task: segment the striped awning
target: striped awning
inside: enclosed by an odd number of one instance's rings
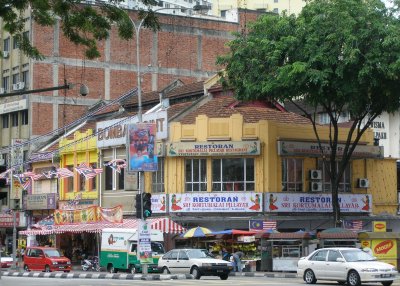
[[[140,220],[138,219],[124,219],[122,223],[106,223],[102,222],[96,223],[84,223],[78,224],[60,225],[44,226],[39,229],[32,229],[20,231],[19,232],[20,235],[47,235],[51,234],[74,233],[81,233],[85,232],[90,233],[100,233],[105,228],[137,228]],[[147,219],[148,222],[150,222],[152,229],[156,229],[161,231],[165,233],[181,233],[186,230],[179,224],[166,217],[162,217],[160,218],[155,218]]]

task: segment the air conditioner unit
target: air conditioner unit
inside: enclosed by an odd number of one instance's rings
[[[310,185],[310,191],[313,192],[322,192],[323,190],[323,186],[322,182],[311,182]]]
[[[366,178],[361,178],[359,179],[358,180],[358,188],[368,188],[369,186],[369,180]]]
[[[5,93],[5,89],[4,88],[0,88],[0,94],[4,94]]]
[[[9,56],[9,51],[4,51],[2,52],[3,58],[8,58]]]
[[[15,84],[13,84],[13,90],[20,90],[24,89],[25,85],[25,83],[23,82],[19,82]]]
[[[313,180],[321,180],[322,178],[322,171],[320,170],[310,170],[310,179]]]

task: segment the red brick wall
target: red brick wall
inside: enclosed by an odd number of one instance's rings
[[[252,11],[241,12],[240,24],[213,20],[199,19],[169,15],[160,15],[159,20],[163,29],[155,35],[150,29],[142,28],[140,32],[140,54],[142,77],[142,90],[151,91],[153,86],[152,75],[149,71],[148,64],[158,75],[156,84],[158,89],[162,89],[174,79],[180,79],[187,83],[203,80],[208,75],[212,75],[220,69],[215,63],[217,56],[224,54],[229,51],[225,44],[232,37],[231,32],[240,31],[245,25],[247,21],[254,20],[260,13]],[[88,61],[84,56],[84,48],[69,42],[59,30],[59,54],[53,55],[53,46],[54,34],[53,27],[41,27],[34,23],[32,32],[34,43],[43,54],[48,57],[50,63],[40,62],[33,65],[33,88],[53,87],[53,64],[58,62],[58,84],[63,85],[65,80],[69,83],[86,83],[91,91],[86,98],[93,99],[104,99],[106,92],[105,75],[108,68],[110,77],[109,90],[111,99],[115,99],[137,85],[136,67],[136,38],[128,41],[120,39],[115,28],[110,35],[110,54],[106,61],[106,42],[99,42],[98,46],[101,56],[97,59]],[[37,135],[52,130],[52,109],[51,104],[34,104],[34,110],[32,134]],[[60,126],[80,117],[87,110],[87,106],[69,106],[65,108],[60,104],[58,112]],[[74,89],[58,92],[59,96],[64,96],[75,99],[79,97],[79,84]],[[130,15],[132,19],[136,19],[137,15],[133,10]],[[52,96],[53,91],[40,94]],[[154,38],[156,38],[159,46],[155,47]],[[152,53],[156,51],[156,56]]]

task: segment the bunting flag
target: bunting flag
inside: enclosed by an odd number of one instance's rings
[[[57,171],[55,171],[51,170],[51,171],[44,172],[42,173],[44,177],[45,176],[47,179],[51,179],[55,177],[59,177],[57,175]]]
[[[30,179],[35,181],[43,177],[43,174],[37,174],[33,172],[27,171],[29,172],[22,173],[21,175],[26,178],[30,178]]]
[[[104,164],[104,166],[107,166],[111,168],[116,171],[116,172],[121,173],[121,169],[126,168],[127,166],[126,161],[123,159],[114,159]]]
[[[58,168],[56,172],[56,173],[59,179],[60,178],[66,178],[74,176],[74,173],[70,170],[67,168]]]
[[[6,180],[6,184],[9,184],[9,173],[14,169],[12,168],[9,169],[4,172],[0,173],[0,179],[4,179]]]
[[[29,190],[27,189],[31,186],[32,182],[30,178],[28,177],[26,177],[22,174],[17,174],[12,176],[16,177],[24,190]]]
[[[249,220],[249,230],[252,231],[258,231],[272,229],[272,230],[276,230],[277,226],[277,222],[275,221],[256,220]]]
[[[75,170],[80,174],[84,176],[85,176],[86,180],[94,178],[96,175],[103,172],[103,169],[101,168],[96,168],[94,169],[86,164],[87,163],[82,163],[77,167],[75,167]]]

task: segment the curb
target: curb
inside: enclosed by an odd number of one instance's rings
[[[9,271],[1,272],[1,276],[16,277],[39,278],[55,278],[78,279],[83,279],[87,278],[94,279],[106,279],[129,280],[167,280],[190,279],[194,279],[191,274],[178,274],[174,275],[166,274],[121,274],[99,273],[59,273],[53,272],[49,273],[39,272],[23,272]]]

